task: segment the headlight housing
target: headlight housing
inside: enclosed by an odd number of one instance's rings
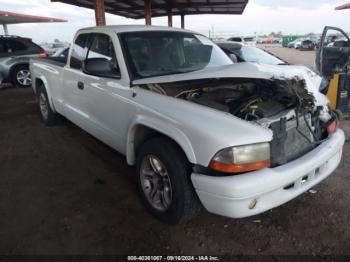
[[[209,167],[215,170],[220,172],[231,173],[239,173],[256,170],[268,167],[270,166],[270,143],[256,143],[258,144],[243,145],[224,149],[220,151],[214,156],[209,165]]]

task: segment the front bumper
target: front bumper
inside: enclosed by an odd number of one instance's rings
[[[284,165],[273,168],[268,168],[251,172],[245,174],[221,177],[210,176],[193,173],[191,179],[198,196],[204,207],[210,212],[228,217],[237,218],[245,217],[255,215],[285,203],[301,194],[317,184],[331,174],[337,167],[341,159],[342,151],[345,139],[343,131],[339,129],[328,139],[313,150],[301,157]],[[255,207],[250,209],[249,206],[254,199],[257,200]]]

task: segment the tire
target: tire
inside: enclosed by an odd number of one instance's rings
[[[17,87],[22,88],[26,88],[31,87],[32,83],[29,67],[29,65],[27,64],[23,64],[21,65],[15,66],[11,71],[11,80],[13,84]]]
[[[155,216],[159,220],[164,223],[171,224],[178,224],[187,222],[196,214],[200,207],[200,203],[192,185],[190,178],[192,168],[186,157],[179,147],[171,140],[164,137],[156,137],[145,142],[138,151],[136,168],[139,192],[144,203],[149,212]]]
[[[57,113],[53,112],[51,108],[47,94],[45,87],[42,85],[38,87],[37,95],[39,104],[39,110],[41,118],[43,122],[46,126],[54,126],[60,124],[62,124],[63,118],[62,116]]]

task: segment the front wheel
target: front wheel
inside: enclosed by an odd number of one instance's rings
[[[19,65],[14,68],[11,73],[12,83],[16,86],[22,88],[26,88],[30,87],[32,83],[30,71],[28,65]]]
[[[165,223],[172,224],[184,223],[192,218],[198,210],[200,205],[197,197],[194,191],[190,178],[192,168],[186,157],[179,147],[172,141],[166,138],[158,137],[145,142],[138,153],[137,164],[138,185],[141,196],[147,208],[156,218]]]

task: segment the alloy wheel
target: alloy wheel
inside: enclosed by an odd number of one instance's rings
[[[44,119],[47,120],[48,118],[48,113],[49,113],[48,109],[48,105],[46,97],[44,93],[41,93],[39,98],[39,102],[41,114]]]
[[[19,71],[18,72],[16,76],[17,82],[23,86],[30,86],[32,82],[31,77],[30,71],[27,69],[23,69]]]
[[[143,160],[141,166],[140,172],[141,184],[142,188],[147,200],[152,207],[160,211],[164,211],[168,210],[171,204],[172,200],[172,188],[170,179],[169,175],[165,166],[156,156],[150,155],[146,155]]]

